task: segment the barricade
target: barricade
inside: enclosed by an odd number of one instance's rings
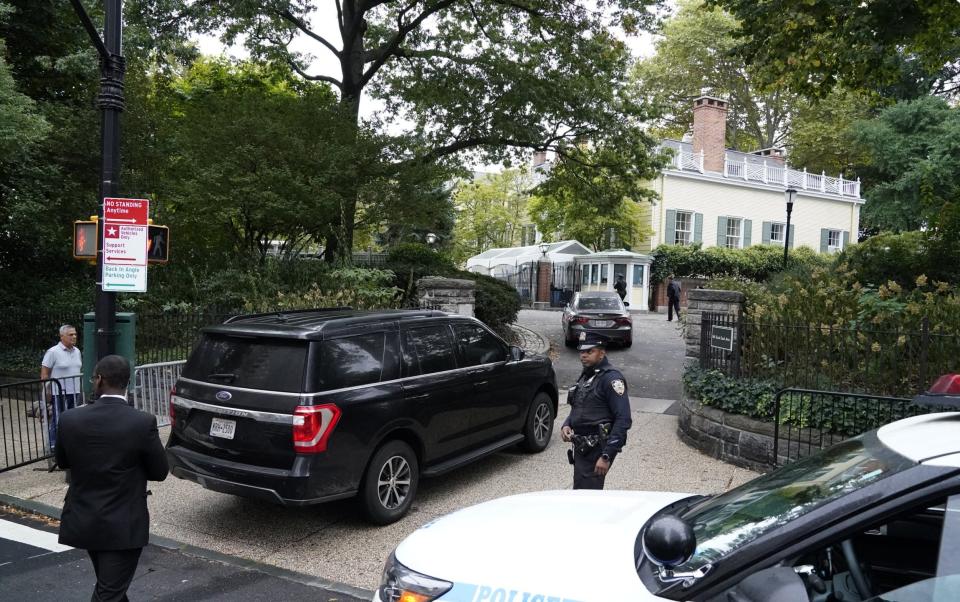
[[[170,424],[169,415],[169,395],[181,373],[185,360],[180,360],[135,366],[134,385],[131,398],[132,404],[135,408],[153,415],[157,418],[158,426],[166,426]]]
[[[0,454],[0,473],[53,457],[49,438],[51,423],[55,425],[61,412],[59,404],[51,403],[55,397],[62,398],[64,390],[79,391],[74,405],[79,406],[85,403],[80,374],[56,379],[42,379],[23,381],[0,385],[0,443],[2,447]]]

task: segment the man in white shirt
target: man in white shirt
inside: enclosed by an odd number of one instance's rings
[[[81,386],[82,358],[81,351],[76,347],[77,333],[75,326],[65,324],[59,328],[60,342],[47,350],[42,360],[40,379],[58,379],[60,387],[47,385],[46,390],[51,401],[53,410],[48,426],[50,449],[54,449],[56,445],[56,427],[61,413],[80,404]]]

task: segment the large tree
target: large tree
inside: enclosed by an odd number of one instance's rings
[[[802,2],[783,0],[707,0],[710,4],[725,8],[739,20],[739,51],[764,79],[766,83],[789,88],[804,95],[822,97],[831,93],[838,84],[846,88],[869,90],[900,99],[931,93],[953,95],[958,89],[957,76],[960,57],[960,3],[950,0],[809,0]]]
[[[765,90],[758,85],[743,59],[735,54],[737,22],[730,14],[719,8],[704,6],[704,0],[680,0],[675,14],[665,22],[654,55],[638,63],[634,71],[635,84],[653,103],[662,108],[663,116],[659,121],[662,134],[678,139],[692,127],[692,101],[703,93],[721,97],[729,101],[726,138],[729,146],[737,150],[748,151],[780,145],[787,135],[795,96],[779,89]]]
[[[878,230],[901,231],[933,228],[940,220],[945,207],[960,196],[960,110],[934,96],[913,101],[904,101],[884,110],[875,120],[856,122],[854,140],[868,159],[868,164],[860,170],[869,185],[866,190],[867,201],[863,210],[864,226]]]
[[[463,260],[490,248],[514,246],[522,242],[523,226],[532,222],[528,215],[527,206],[534,183],[530,173],[524,169],[509,169],[499,173],[479,175],[472,180],[458,185],[454,198],[457,214],[455,237],[456,259]]]
[[[620,93],[627,77],[629,51],[611,32],[616,27],[632,35],[651,25],[654,16],[647,9],[661,0],[541,0],[537,2],[452,0],[335,0],[336,32],[329,36],[320,25],[331,15],[318,13],[317,3],[306,0],[211,0],[202,2],[158,0],[149,4],[167,9],[170,17],[157,22],[160,33],[190,26],[206,32],[220,32],[227,43],[241,39],[255,55],[287,62],[307,79],[329,83],[339,95],[340,118],[360,131],[360,102],[365,95],[383,102],[386,109],[375,122],[380,132],[407,122],[415,141],[391,162],[397,167],[429,162],[452,155],[489,163],[520,159],[526,149],[565,151],[563,143],[583,136],[597,143],[618,140],[645,141],[626,146],[638,152],[628,162],[646,164],[652,144],[640,127],[645,115],[642,106]],[[361,184],[368,174],[344,183],[340,228],[326,239],[330,255],[350,252],[360,196],[349,184]],[[339,71],[332,75],[311,72],[309,57],[295,52],[289,44],[298,35],[315,44],[316,51],[334,56]],[[616,171],[615,166],[604,166],[611,177],[627,177],[628,163]]]

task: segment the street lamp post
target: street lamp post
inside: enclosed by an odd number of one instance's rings
[[[102,112],[101,129],[102,146],[100,195],[98,201],[98,218],[95,318],[97,358],[101,359],[114,352],[116,335],[115,322],[116,300],[115,293],[102,290],[104,235],[104,213],[103,198],[116,196],[119,190],[120,160],[120,115],[124,109],[124,83],[125,61],[122,55],[122,0],[104,0],[105,20],[102,40],[80,1],[70,0],[100,56],[101,78],[101,89],[96,101]]]
[[[786,270],[788,263],[788,254],[790,243],[790,224],[794,201],[797,192],[794,188],[789,188],[785,191],[786,203],[786,215],[787,215],[784,240],[784,256],[783,269]]]
[[[549,244],[544,241],[539,244],[538,247],[541,252],[543,257],[545,258],[545,256],[549,248]]]

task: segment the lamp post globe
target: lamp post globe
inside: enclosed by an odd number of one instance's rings
[[[544,241],[544,242],[539,243],[538,247],[544,258],[546,254],[549,247],[548,243]]]

